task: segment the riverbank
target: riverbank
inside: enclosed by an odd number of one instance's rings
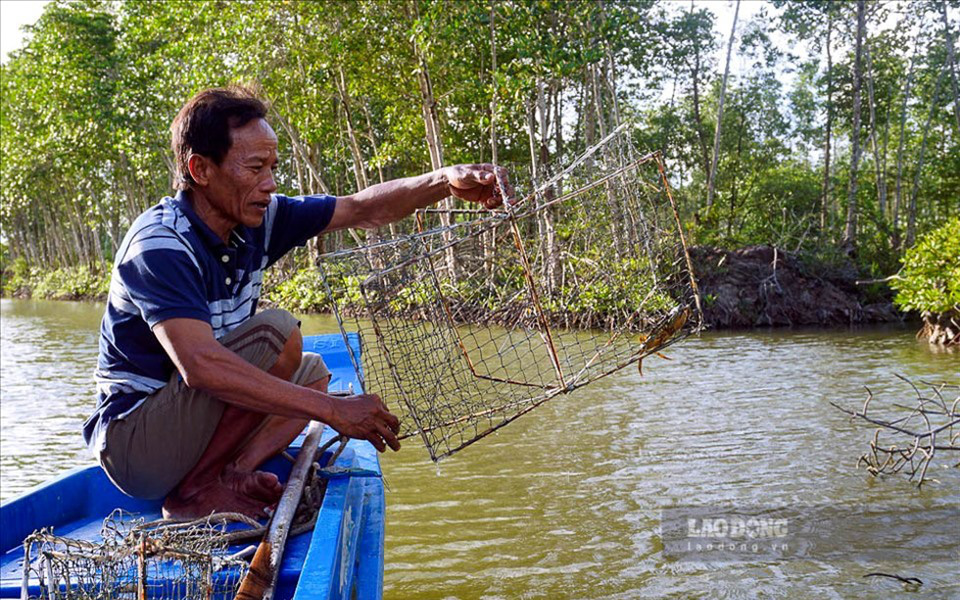
[[[858,284],[859,275],[855,265],[849,261],[833,264],[785,252],[774,247],[763,245],[730,250],[703,246],[691,248],[691,256],[703,301],[704,321],[712,329],[738,329],[756,327],[803,326],[842,327],[853,325],[902,321],[910,316],[897,310],[892,301],[892,294],[886,286],[877,291]]]
[[[6,265],[2,272],[2,282],[0,286],[2,297],[25,299],[31,298],[38,299],[88,301],[105,301],[109,290],[110,265],[105,264],[90,266],[85,265],[65,267],[51,270],[28,266],[21,258]]]
[[[690,249],[703,303],[705,325],[712,329],[739,329],[757,327],[804,326],[843,327],[853,325],[902,321],[908,316],[894,308],[888,288],[868,294],[866,287],[855,284],[859,275],[853,262],[833,264],[791,254],[769,246],[753,246],[732,250],[703,246]],[[29,269],[23,262],[14,262],[3,274],[3,297],[69,300],[105,301],[109,287],[109,267],[71,267],[53,270]],[[326,301],[318,271],[306,267],[290,274],[266,273],[263,291],[262,305],[284,308],[300,313],[325,313]]]

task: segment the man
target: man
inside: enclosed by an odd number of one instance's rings
[[[267,107],[249,90],[239,87],[201,91],[183,107],[171,125],[178,193],[146,211],[132,225],[118,251],[112,276],[108,305],[102,322],[97,373],[99,406],[84,426],[84,435],[111,480],[129,496],[164,499],[163,514],[173,517],[197,517],[216,511],[233,511],[259,517],[283,492],[276,476],[255,469],[287,446],[311,419],[322,421],[348,437],[369,440],[379,451],[399,449],[398,420],[375,394],[333,397],[326,393],[330,375],[319,356],[303,352],[298,320],[283,310],[256,311],[263,269],[318,233],[352,227],[373,228],[393,222],[450,195],[493,208],[501,204],[493,165],[465,165],[443,168],[424,175],[387,182],[345,197],[317,196],[290,198],[276,194],[277,137],[265,119]]]

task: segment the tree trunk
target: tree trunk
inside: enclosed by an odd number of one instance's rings
[[[74,247],[69,260],[61,266],[70,266],[79,263],[90,265],[91,261],[91,254],[89,250],[85,230],[83,215],[77,202],[70,202],[69,204],[72,209],[71,213],[72,230],[74,241]]]
[[[308,194],[304,177],[302,165],[302,161],[294,153],[293,160],[292,160],[295,172],[298,190],[300,194]]]
[[[607,125],[603,103],[602,95],[602,89],[598,80],[598,66],[592,63],[590,66],[591,79],[593,87],[594,108],[596,115],[596,121],[599,127],[600,139],[606,138],[607,133]]]
[[[421,108],[425,129],[425,137],[432,168],[437,169],[443,167],[443,154],[442,143],[439,132],[439,121],[436,111],[436,101],[433,93],[431,80],[425,58],[420,53],[419,47],[417,50],[419,66],[418,78],[421,94]]]
[[[26,260],[28,264],[33,264],[34,260],[32,246],[26,242],[29,238],[24,231],[23,216],[18,212],[13,215],[14,222],[12,230],[12,238],[17,242],[10,244],[10,253],[8,258],[11,262],[17,258],[22,257]]]
[[[581,112],[584,117],[584,148],[592,147],[596,138],[596,126],[595,111],[593,107],[595,101],[593,93],[594,88],[592,84],[591,67],[588,65],[584,67],[583,94],[583,102]]]
[[[854,81],[853,92],[853,119],[851,135],[851,157],[850,178],[847,202],[847,212],[842,247],[847,254],[852,254],[855,248],[858,213],[857,194],[858,172],[861,150],[860,144],[861,108],[861,91],[863,80],[863,43],[866,28],[865,17],[865,0],[857,0],[857,23],[855,47]]]
[[[661,126],[661,145],[660,152],[662,157],[666,158],[670,130],[667,126],[668,121],[664,120]],[[672,85],[670,98],[668,106],[667,115],[672,116],[674,112],[676,91],[679,77],[679,71],[675,71]]]
[[[889,108],[888,106],[886,117],[884,122],[882,143],[880,145],[880,149],[881,169],[884,175],[884,195],[887,201],[887,210],[883,216],[889,224],[889,209],[890,205],[889,196],[889,181],[888,177],[889,173],[888,164],[889,153],[888,152],[889,144],[890,122],[891,117]],[[885,97],[892,99],[894,96],[896,87],[893,81],[891,80]]]
[[[875,168],[879,215],[882,229],[886,230],[886,211],[887,189],[884,168],[884,162],[881,158],[880,146],[877,137],[878,129],[876,118],[874,79],[872,60],[869,44],[865,43],[864,50],[867,67],[867,74],[866,81],[867,85],[870,126],[870,139]]]
[[[732,237],[732,230],[735,217],[736,202],[738,197],[743,135],[745,127],[745,123],[746,115],[741,105],[739,113],[739,121],[737,142],[736,157],[733,175],[733,181],[730,200],[730,209],[727,230],[727,234],[728,242]]]
[[[700,106],[699,81],[700,71],[700,48],[699,43],[695,43],[694,63],[691,75],[693,88],[693,105],[696,131],[701,151],[704,174],[708,174],[710,169],[710,162],[707,143],[703,130]]]
[[[490,33],[491,55],[491,76],[492,90],[490,106],[490,132],[491,154],[491,161],[494,165],[498,165],[498,150],[496,125],[497,115],[497,60],[495,26],[496,0],[490,0]]]
[[[832,89],[832,74],[833,70],[831,48],[831,41],[833,26],[833,13],[829,11],[825,46],[827,57],[827,97],[824,154],[824,170],[822,190],[820,222],[822,235],[826,235],[829,225],[829,209],[831,190],[830,168],[831,164],[831,139],[833,104]]]
[[[563,161],[565,148],[562,127],[563,108],[562,103],[562,97],[563,91],[561,82],[558,81],[556,93],[554,95],[554,108],[553,112],[554,122],[554,140],[555,144],[554,157],[554,161]],[[563,179],[557,182],[557,191],[558,195],[563,195]]]
[[[535,118],[535,114],[534,101],[530,98],[527,102],[527,128],[529,147],[532,186],[534,190],[538,189],[540,170],[538,164],[538,154],[536,149]],[[539,203],[539,200],[535,195],[534,202]]]
[[[24,257],[29,265],[39,264],[39,259],[35,237],[30,235],[28,229],[30,221],[26,221],[22,213],[18,212],[14,219],[14,237],[19,239],[19,244],[11,244],[11,258]]]
[[[291,146],[294,151],[294,160],[298,157],[300,162],[306,169],[324,194],[331,194],[330,188],[318,173],[311,160],[309,154],[309,149],[304,146],[293,126],[276,110],[272,110],[273,121],[280,124],[288,136]]]
[[[342,109],[343,117],[347,134],[348,145],[351,155],[356,186],[356,190],[359,191],[369,187],[369,183],[364,165],[363,157],[352,122],[352,103],[346,84],[344,71],[341,63],[338,67],[338,76],[334,78]],[[369,244],[374,244],[380,240],[379,232],[375,229],[367,229],[365,233],[365,241]],[[376,261],[371,265],[375,268],[382,268],[386,266]]]
[[[915,240],[916,228],[916,204],[921,178],[929,132],[935,115],[942,82],[945,72],[949,65],[944,65],[939,74],[931,97],[928,115],[924,125],[921,144],[908,210],[908,218],[905,244],[907,248],[912,247]]]
[[[612,49],[609,40],[604,40],[604,44],[606,53],[605,70],[605,82],[611,98],[611,104],[613,123],[611,129],[617,128],[620,124],[620,117],[619,102],[617,96],[617,89],[616,67]],[[601,18],[605,21],[607,17],[603,0],[598,1]]]
[[[708,177],[708,188],[706,205],[708,212],[712,207],[716,183],[716,173],[720,144],[725,94],[728,80],[730,62],[734,40],[740,4],[740,0],[737,0],[733,22],[729,39],[726,57],[725,68],[720,91],[714,144],[712,160]]]
[[[367,127],[367,134],[366,136],[370,141],[373,154],[375,157],[379,152],[378,148],[379,144],[376,134],[372,124],[372,120],[370,115],[368,103],[367,99],[361,99],[361,106],[365,119]],[[377,169],[379,182],[384,183],[385,179],[381,161],[377,160]]]
[[[915,44],[915,50],[908,69],[907,79],[904,88],[901,109],[897,157],[897,169],[894,199],[891,218],[892,226],[892,245],[894,250],[899,249],[901,241],[900,237],[899,214],[901,204],[902,192],[903,158],[903,153],[905,145],[905,129],[907,118],[907,107],[914,76],[917,55],[919,51],[919,32]]]
[[[418,81],[421,94],[421,110],[425,128],[425,137],[431,162],[431,167],[435,170],[443,167],[443,151],[438,114],[436,108],[436,101],[432,87],[432,83],[426,57],[414,38],[413,43],[414,54],[418,63]],[[441,207],[446,210],[440,213],[441,226],[448,229],[452,224],[452,215],[449,211],[454,208],[453,198],[449,197],[441,201]],[[451,279],[456,279],[457,263],[453,248],[448,248],[445,253],[447,274]],[[452,233],[447,229],[440,235],[446,245],[453,241]],[[413,3],[415,19],[420,20],[418,1],[414,0]]]
[[[943,22],[947,53],[947,67],[950,72],[950,79],[952,87],[954,106],[954,113],[958,130],[957,130],[960,135],[960,93],[958,93],[958,86],[956,70],[956,64],[953,40],[949,25],[949,21],[947,11],[947,1],[941,0],[940,4],[941,14]]]
[[[348,144],[350,149],[353,165],[354,175],[358,192],[370,186],[368,180],[363,163],[363,158],[359,144],[352,123],[352,114],[351,99],[346,86],[345,77],[342,65],[338,65],[338,77],[335,78],[335,83],[340,100],[344,115],[344,120],[348,138]]]
[[[495,0],[490,1],[490,34],[491,56],[491,76],[490,129],[491,159],[492,164],[498,165],[497,120],[497,62],[495,21],[496,11],[496,5]],[[483,234],[481,241],[483,248],[485,278],[488,286],[492,287],[494,283],[494,261],[496,245],[496,229],[490,229]]]
[[[550,206],[541,212],[542,224],[542,238],[544,245],[544,255],[545,279],[547,283],[547,293],[551,294],[556,287],[559,261],[556,250],[556,237],[554,219],[555,208]],[[537,80],[537,106],[539,114],[539,159],[537,163],[539,168],[538,179],[543,180],[549,176],[549,169],[550,155],[548,146],[549,132],[549,108],[551,104],[542,79]],[[556,196],[555,191],[552,186],[544,191],[544,202],[551,202]]]

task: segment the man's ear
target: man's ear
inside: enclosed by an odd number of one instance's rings
[[[204,186],[208,185],[211,175],[212,161],[208,158],[204,156],[196,154],[191,154],[188,160],[188,169],[193,180],[197,185]]]

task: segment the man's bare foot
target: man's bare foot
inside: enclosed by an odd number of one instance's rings
[[[236,492],[247,497],[270,504],[277,502],[282,495],[283,487],[276,475],[270,472],[258,471],[243,471],[227,466],[223,471],[220,478],[224,485],[228,486]]]
[[[197,518],[204,517],[216,512],[238,512],[254,518],[261,518],[266,516],[265,509],[269,502],[260,501],[240,493],[218,481],[209,483],[187,497],[180,496],[179,490],[173,492],[165,499],[162,509],[165,518]]]

